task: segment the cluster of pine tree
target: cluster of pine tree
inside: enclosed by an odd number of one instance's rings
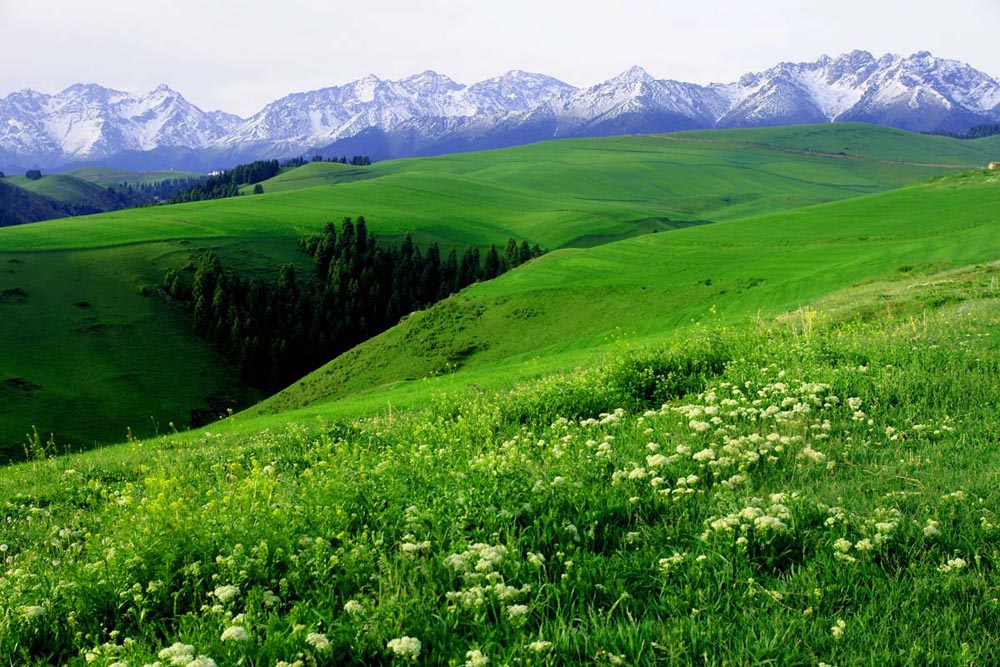
[[[172,199],[186,189],[190,188],[204,180],[204,176],[185,178],[166,179],[161,181],[143,183],[139,182],[135,183],[122,182],[121,189],[127,189],[130,193],[137,192],[155,201],[166,201]]]
[[[943,130],[928,133],[933,134],[946,136],[958,139],[967,140],[983,138],[1000,134],[1000,124],[982,124],[974,126],[964,132],[955,132]]]
[[[168,271],[164,287],[170,295],[193,309],[195,331],[238,367],[246,381],[270,394],[365,340],[395,325],[403,315],[430,305],[479,280],[488,280],[543,253],[539,247],[509,239],[502,251],[491,245],[482,260],[479,248],[467,248],[461,256],[452,248],[444,259],[436,242],[421,251],[408,234],[399,244],[383,245],[368,230],[363,216],[355,222],[345,217],[338,232],[335,224],[328,222],[321,235],[302,240],[301,248],[315,260],[315,277],[300,281],[291,265],[283,266],[275,286],[260,280],[248,281],[224,272],[219,259],[211,252],[204,255],[189,286],[181,270]]]
[[[254,184],[276,176],[280,170],[280,163],[276,160],[262,160],[246,164],[242,164],[218,174],[207,178],[183,190],[172,197],[169,203],[180,203],[238,196],[240,185]]]
[[[321,154],[315,154],[312,159],[313,162],[322,162],[337,163],[345,165],[358,166],[371,166],[371,160],[369,156],[365,155],[358,155],[352,156],[349,160],[346,156],[334,157],[328,157],[324,158]]]

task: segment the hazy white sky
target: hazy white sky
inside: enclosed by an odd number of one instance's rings
[[[590,86],[638,63],[655,76],[702,83],[736,80],[742,73],[764,69],[780,61],[812,60],[821,54],[836,55],[859,47],[878,55],[929,50],[938,56],[965,61],[990,75],[1000,77],[1000,0],[835,0],[831,3],[796,0],[622,0],[597,3],[586,0],[351,0],[164,0],[0,0],[0,98],[25,87],[52,93],[78,82],[95,83],[138,93],[165,82],[204,110],[221,109],[246,116],[285,94],[341,84],[371,73],[391,80],[431,68],[465,84],[517,69],[546,73],[578,86]]]

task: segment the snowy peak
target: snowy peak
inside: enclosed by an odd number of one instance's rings
[[[914,130],[963,131],[976,124],[1000,122],[1000,81],[966,64],[936,57],[925,50],[906,56],[857,50],[836,56],[824,55],[810,62],[782,62],[764,71],[747,73],[736,82],[705,85],[655,78],[639,65],[583,90],[543,74],[514,70],[467,86],[430,69],[398,80],[386,80],[372,74],[347,84],[287,95],[246,120],[221,111],[203,112],[165,83],[140,96],[92,84],[75,84],[52,96],[25,89],[0,100],[0,154],[45,166],[81,160],[97,160],[128,151],[146,151],[163,146],[222,153],[229,159],[299,155],[319,149],[367,152],[379,158],[504,146],[556,137],[675,131],[685,129],[850,121],[863,121]]]
[[[628,86],[638,84],[654,82],[655,78],[650,75],[646,70],[639,66],[634,66],[606,82],[608,84]]]
[[[16,153],[54,159],[93,159],[131,150],[150,150],[161,146],[204,147],[223,136],[225,131],[216,120],[190,103],[181,95],[164,84],[145,94],[137,96],[93,84],[74,84],[54,96],[28,91],[13,94],[0,102],[0,147]]]

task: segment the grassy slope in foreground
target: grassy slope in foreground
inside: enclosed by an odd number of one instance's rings
[[[420,410],[348,422],[308,421],[240,435],[190,434],[0,470],[0,497],[11,520],[0,523],[5,562],[0,588],[9,612],[0,617],[0,655],[13,665],[145,663],[204,655],[199,664],[411,664],[638,665],[997,664],[1000,620],[1000,538],[996,395],[1000,388],[1000,297],[994,265],[863,287],[826,302],[833,312],[802,327],[765,325],[732,331],[708,331],[674,350],[614,358],[604,367],[524,385],[515,391],[426,400]]]
[[[615,347],[623,340],[633,343],[663,341],[701,319],[729,321],[757,313],[767,316],[802,305],[829,292],[896,271],[924,270],[995,258],[1000,225],[1000,177],[980,172],[866,197],[755,218],[644,236],[590,249],[559,251],[409,318],[394,329],[354,349],[249,412],[277,412],[309,406],[304,412],[358,411],[421,400],[428,376],[444,375],[430,384],[443,387],[473,384],[498,385],[520,376],[559,369]],[[357,401],[311,406],[359,394]]]
[[[338,184],[271,193],[272,182],[265,183],[265,195],[135,210],[2,230],[0,237],[0,290],[18,290],[25,295],[0,303],[0,339],[18,342],[0,349],[0,381],[5,400],[0,405],[0,443],[18,452],[32,424],[44,433],[55,432],[57,443],[91,444],[123,437],[129,427],[137,435],[186,425],[189,411],[230,399],[239,391],[225,365],[184,329],[184,318],[147,288],[160,282],[165,271],[210,248],[221,255],[226,266],[252,276],[270,276],[278,265],[292,260],[307,270],[307,259],[295,250],[298,238],[343,215],[366,214],[374,232],[384,235],[412,232],[419,242],[437,241],[447,245],[503,243],[508,237],[524,238],[552,249],[570,245],[585,246],[682,224],[678,221],[732,217],[749,211],[772,210],[881,190],[947,170],[812,156],[748,145],[742,140],[733,143],[676,141],[665,137],[630,137],[554,142],[499,151],[384,163],[370,168],[377,179],[343,182],[352,169],[319,163],[283,175],[273,183],[314,183],[316,177],[340,179]],[[910,134],[915,145],[924,146],[927,138]],[[75,305],[78,301],[92,304],[88,312]],[[594,312],[596,301],[591,299],[584,312]]]

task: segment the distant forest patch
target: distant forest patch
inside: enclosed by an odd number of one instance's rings
[[[483,255],[478,247],[467,247],[461,255],[453,248],[442,258],[440,247],[433,242],[423,252],[407,234],[401,243],[384,244],[368,231],[364,217],[344,219],[339,229],[329,222],[320,235],[302,239],[300,246],[314,261],[315,275],[300,279],[292,265],[282,266],[276,285],[259,279],[249,281],[225,271],[217,255],[207,252],[196,266],[170,270],[163,281],[166,293],[193,311],[194,331],[235,365],[248,383],[271,394],[347,350],[395,325],[403,315],[425,308],[475,282],[491,279],[544,253],[538,246],[510,238],[501,250],[492,244]]]

